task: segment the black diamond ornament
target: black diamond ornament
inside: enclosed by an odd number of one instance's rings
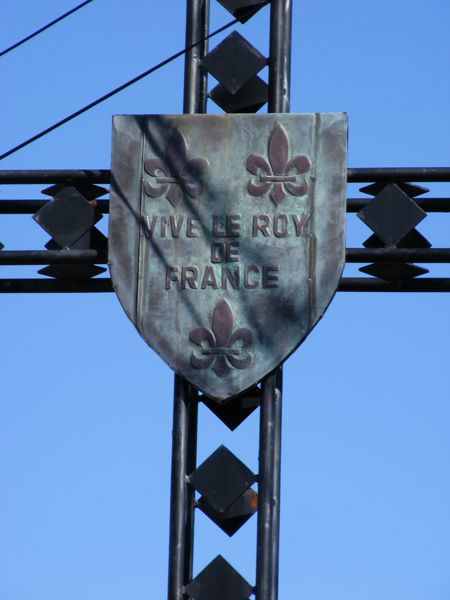
[[[78,250],[92,249],[99,250],[106,250],[108,246],[108,240],[106,236],[95,227],[93,227],[88,231],[78,240],[71,245],[71,249]],[[53,238],[44,245],[49,250],[61,250],[61,247]]]
[[[395,184],[389,184],[372,200],[368,202],[362,210],[357,213],[358,217],[388,246],[393,246],[426,217],[426,213]]]
[[[256,113],[268,101],[268,86],[260,77],[256,76],[245,84],[234,94],[230,93],[222,84],[217,85],[209,94],[210,98],[226,113]]]
[[[244,23],[248,20],[258,11],[271,0],[218,0],[221,5],[226,9],[237,19],[242,23]]]
[[[51,277],[56,279],[69,280],[84,280],[89,279],[106,271],[105,268],[94,265],[70,264],[54,264],[43,268],[38,271],[39,274]]]
[[[386,246],[385,245],[381,239],[379,238],[374,234],[373,234],[363,242],[363,246],[367,248],[383,248]]]
[[[235,455],[228,450],[225,446],[221,445],[218,449],[195,470],[189,477],[189,483],[202,495],[215,511],[222,513],[246,491],[255,481],[255,476]]]
[[[217,512],[203,497],[199,499],[198,506],[212,521],[231,537],[253,516],[257,510],[258,504],[258,495],[253,489],[249,489],[222,513]]]
[[[256,386],[254,386],[245,393],[225,403],[219,403],[205,395],[201,396],[200,399],[229,429],[233,431],[259,406],[260,402],[261,390]]]
[[[0,251],[5,247],[4,244],[3,245],[0,241]]]
[[[55,195],[53,200],[48,203],[33,215],[33,219],[46,231],[50,234],[55,241],[63,248],[69,247],[90,229],[96,223],[96,216],[94,208],[91,205],[74,187],[65,187]]]
[[[360,268],[359,271],[390,282],[401,282],[406,281],[429,272],[429,270],[410,263],[395,263],[381,262],[379,263],[374,263]]]
[[[219,554],[208,566],[204,569],[186,586],[185,590],[188,595],[195,600],[247,600],[253,591],[251,585]]]
[[[402,238],[396,245],[396,247],[401,248],[429,248],[433,245],[420,233],[415,229],[413,229]],[[363,246],[367,248],[382,248],[386,245],[374,234],[367,239],[363,242]]]
[[[396,245],[399,248],[430,248],[432,245],[422,234],[415,229],[413,229],[405,235]]]
[[[428,188],[414,184],[403,182],[399,182],[395,184],[410,197],[412,198],[429,192],[429,188]],[[375,196],[383,189],[388,185],[386,182],[377,182],[361,188],[360,189],[361,192]]]
[[[226,38],[202,60],[201,65],[210,73],[230,92],[234,94],[266,65],[267,61],[264,56],[237,32],[233,32]]]
[[[91,184],[76,184],[70,187],[74,187],[78,191],[89,201],[93,200],[108,193],[108,190],[99,186]],[[41,191],[42,194],[48,195],[53,197],[68,186],[63,184],[57,184],[49,187]]]

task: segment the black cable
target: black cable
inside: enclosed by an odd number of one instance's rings
[[[219,28],[195,43],[174,54],[166,59],[104,95],[44,130],[9,150],[0,156],[0,161],[39,139],[94,107],[147,76],[171,62],[205,41],[217,35],[238,22],[240,19],[236,18],[225,25]]]
[[[64,19],[77,11],[82,8],[94,0],[86,0],[77,6],[73,8],[59,17],[50,22],[36,31],[17,42],[11,46],[0,52],[0,57],[1,57],[15,49],[38,35],[44,31],[48,29],[60,21]]]

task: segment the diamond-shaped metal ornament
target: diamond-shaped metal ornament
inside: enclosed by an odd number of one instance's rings
[[[412,198],[429,192],[429,188],[405,182],[399,182],[395,184],[410,197]],[[360,188],[361,192],[375,196],[381,191],[388,185],[390,185],[385,182],[377,182]]]
[[[205,395],[201,396],[201,400],[230,430],[234,431],[260,404],[261,390],[256,386],[254,386],[245,393],[225,403],[220,403],[212,399]]]
[[[405,235],[396,245],[399,248],[430,248],[432,245],[420,232],[415,229],[413,229]]]
[[[255,481],[255,475],[235,455],[222,445],[191,474],[189,478],[189,482],[196,490],[202,494],[215,511],[222,513],[246,491]]]
[[[96,217],[95,210],[79,191],[73,187],[65,187],[55,195],[53,200],[49,202],[33,215],[33,219],[45,230],[50,234],[61,247],[65,248],[69,247],[90,229],[96,223]]]
[[[95,227],[93,227],[85,233],[82,237],[71,245],[71,249],[78,250],[92,249],[99,250],[106,250],[108,246],[108,240],[106,236]],[[49,250],[61,250],[61,247],[53,238],[44,245]]]
[[[53,264],[38,270],[39,274],[59,279],[70,280],[80,280],[89,279],[106,271],[105,268],[94,265],[72,264]]]
[[[243,37],[238,32],[233,32],[226,38],[202,60],[201,65],[219,81],[230,92],[234,94],[263,68],[267,62],[266,58]]]
[[[252,586],[219,554],[208,566],[204,569],[186,586],[185,590],[188,595],[195,600],[247,600],[252,593]]]
[[[410,263],[396,263],[380,262],[378,263],[374,263],[360,268],[359,271],[390,282],[399,282],[406,281],[429,272],[429,270]]]
[[[226,113],[256,113],[268,100],[268,86],[260,77],[255,76],[245,84],[234,94],[230,93],[224,85],[220,84],[213,88],[209,94],[210,98]]]
[[[396,247],[401,248],[429,248],[433,245],[416,229],[413,229],[404,236],[396,245]],[[382,248],[386,245],[373,233],[368,239],[363,242],[363,246],[367,248]]]
[[[258,11],[264,6],[269,3],[270,0],[218,0],[221,5],[225,8],[236,18],[242,23],[244,23],[248,20]]]
[[[395,184],[389,184],[371,201],[367,203],[363,209],[357,213],[358,217],[388,246],[392,246],[396,244],[411,230],[426,217],[426,213],[407,195]]]
[[[217,512],[203,497],[199,499],[198,506],[212,521],[231,537],[250,519],[257,510],[258,506],[258,495],[253,489],[249,489],[232,504],[222,513]]]
[[[102,187],[92,184],[76,184],[69,187],[73,187],[83,195],[86,200],[91,201],[108,193],[108,190]],[[69,186],[65,184],[55,184],[41,191],[42,194],[54,197],[56,195],[61,191]]]

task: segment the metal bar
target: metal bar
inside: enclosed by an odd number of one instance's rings
[[[172,444],[171,488],[170,511],[169,560],[168,600],[183,600],[186,571],[186,549],[188,541],[187,536],[188,531],[187,522],[189,518],[189,509],[191,502],[192,491],[187,482],[187,477],[189,473],[189,458],[191,447],[189,436],[192,425],[192,417],[190,413],[190,406],[191,386],[182,376],[174,375],[174,402]]]
[[[114,292],[110,278],[103,278],[80,280],[64,280],[37,278],[31,278],[29,279],[0,279],[0,293],[97,293]]]
[[[106,250],[99,250],[89,249],[87,250],[69,250],[43,251],[39,250],[5,251],[0,252],[0,265],[36,265],[59,264],[91,264],[95,263],[100,264],[106,264],[108,261],[108,255]]]
[[[196,467],[196,458],[198,413],[198,403],[190,385],[184,378],[175,374],[174,425],[172,445],[172,470],[169,567],[168,600],[181,600],[184,596],[184,587],[192,579],[193,561],[195,499],[195,491],[187,485],[187,477]],[[185,70],[183,112],[188,114],[205,112],[207,95],[207,75],[200,70],[200,63],[207,50],[207,40],[187,52],[185,60]],[[207,36],[209,31],[209,0],[188,0],[186,19],[186,48],[191,46]]]
[[[256,578],[256,600],[276,600],[278,595],[280,505],[281,426],[282,416],[282,367],[279,367],[262,382],[260,416],[260,436],[259,459],[258,492],[257,549]]]
[[[280,366],[263,380],[261,391],[260,422],[258,492],[257,542],[255,600],[278,600],[280,501],[281,443],[282,397],[282,367]],[[269,93],[268,111],[272,113],[290,112],[291,41],[292,19],[292,7],[291,0],[271,0],[270,23]]]
[[[79,184],[83,183],[102,184],[110,183],[111,170],[105,169],[100,170],[0,170],[0,184]],[[361,183],[378,181],[383,182],[450,182],[450,167],[402,167],[400,168],[349,168],[347,172],[348,183]],[[269,92],[269,112],[281,112],[281,110],[273,110],[271,106],[279,106],[284,111],[289,108],[289,87],[282,93]],[[288,34],[288,28],[274,27],[273,37],[275,43],[285,51],[290,45],[290,40],[282,37],[284,31]],[[290,78],[282,77],[277,70],[282,62],[279,60],[275,62],[271,59],[269,67],[269,76],[272,80],[288,84]],[[275,11],[279,2],[288,2],[288,0],[277,0],[276,4],[273,0],[273,10]],[[289,59],[285,55],[284,64],[290,67]]]
[[[5,199],[0,201],[0,214],[33,214],[46,205],[52,200],[49,199],[45,200],[37,199]],[[96,209],[105,214],[109,213],[109,199],[105,199],[101,200],[96,200]]]
[[[406,282],[394,283],[379,279],[362,277],[360,278],[345,277],[341,279],[338,291],[345,292],[450,292],[450,278],[417,278]]]
[[[207,89],[207,72],[201,70],[200,63],[207,52],[208,42],[206,39],[203,43],[194,47],[186,53],[184,78],[184,100],[183,111],[185,114],[206,113]],[[188,0],[187,6],[186,29],[186,47],[190,47],[201,39],[207,37],[209,30],[209,0]]]
[[[0,214],[33,214],[48,203],[51,200],[29,199],[5,199],[0,201]],[[421,208],[427,212],[450,212],[450,198],[425,197],[423,198],[415,198],[414,200]],[[347,213],[356,213],[369,203],[373,198],[347,198]],[[101,213],[105,214],[109,213],[109,199],[96,200],[96,207]]]
[[[271,4],[270,23],[270,48],[269,71],[269,91],[268,112],[290,112],[291,51],[292,9],[291,0],[272,0]]]
[[[0,279],[0,293],[85,293],[114,292],[110,278],[104,277],[79,281],[73,280],[62,280],[38,278],[18,279]],[[413,279],[408,282],[400,283],[392,283],[375,278],[363,277],[342,277],[337,291],[347,292],[450,292],[450,278],[437,278],[425,277]]]
[[[357,183],[377,181],[384,182],[425,182],[429,181],[437,182],[444,181],[442,182],[450,181],[450,167],[402,167],[400,168],[349,168],[347,172],[347,179],[349,183]]]
[[[194,540],[195,526],[195,491],[189,487],[187,501],[187,515],[185,527],[186,528],[185,537],[184,576],[184,582],[189,582],[193,576]],[[197,440],[198,418],[198,399],[196,393],[190,385],[188,436],[187,469],[187,475],[191,474],[196,469],[197,453]]]
[[[450,263],[450,248],[428,248],[424,249],[412,248],[376,248],[372,249],[360,248],[346,248],[346,262],[351,263],[374,262],[410,262],[433,263]]]
[[[74,264],[107,264],[108,260],[107,251],[91,249],[85,250],[69,250],[52,251],[44,250],[25,250],[13,251],[3,250],[0,254],[0,265],[16,266],[21,265]],[[373,249],[359,248],[346,248],[346,262],[351,263],[376,262],[410,262],[433,263],[450,263],[450,248],[428,248],[424,249],[410,248],[377,248]]]
[[[414,198],[415,203],[426,212],[450,212],[450,198],[422,197],[424,198]],[[366,206],[373,198],[347,198],[347,213],[356,213]]]
[[[0,184],[54,184],[58,183],[65,184],[87,183],[94,184],[110,182],[110,170],[83,170],[80,169],[76,170],[0,170]]]

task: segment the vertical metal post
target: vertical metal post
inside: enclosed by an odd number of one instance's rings
[[[183,377],[175,375],[174,384],[174,406],[173,421],[170,520],[168,600],[184,600],[184,586],[192,579],[194,534],[194,508],[195,492],[187,483],[187,476],[195,469],[196,461],[198,410],[198,403],[191,386]],[[190,114],[206,112],[207,88],[207,75],[200,70],[200,62],[207,51],[207,40],[191,49],[186,55],[185,66],[184,96],[183,111]],[[190,46],[205,38],[209,30],[209,0],[188,0],[186,20],[186,47]]]
[[[208,46],[207,40],[192,48],[186,55],[185,63],[184,96],[184,101],[183,112],[187,114],[200,113],[206,113],[207,89],[207,75],[205,70],[203,73],[200,67],[200,62],[207,52]],[[187,0],[186,31],[186,48],[205,38],[209,32],[209,0]]]
[[[281,445],[282,395],[282,368],[278,366],[262,383],[260,414],[259,478],[258,483],[257,559],[256,566],[256,600],[276,600],[278,596],[279,546],[280,512],[280,479]]]
[[[282,423],[282,368],[279,367],[262,382],[260,417],[260,428],[258,500],[256,583],[256,600],[278,600],[280,504],[281,427]],[[269,112],[290,112],[290,81],[292,10],[291,0],[271,0],[270,32],[269,87]]]
[[[187,523],[189,518],[190,498],[190,492],[186,479],[188,473],[189,441],[189,436],[192,425],[192,419],[190,415],[190,384],[182,377],[175,375],[174,384],[174,404],[172,442],[171,492],[170,509],[169,562],[168,600],[182,600],[186,573],[186,549],[188,541]]]
[[[292,4],[291,0],[271,0],[270,33],[269,87],[269,95],[268,112],[290,112],[290,89],[291,55],[292,15]]]

